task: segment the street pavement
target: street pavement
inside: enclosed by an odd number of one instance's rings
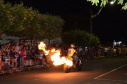
[[[54,66],[47,68],[43,68],[32,70],[31,70],[20,72],[9,74],[4,75],[0,75],[0,84],[127,84],[127,58],[113,57],[111,58],[99,58],[88,60],[83,60],[83,66],[82,71],[76,71],[74,68],[71,72],[67,73],[64,73],[63,69],[63,65],[59,66]]]

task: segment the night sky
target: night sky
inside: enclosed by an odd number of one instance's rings
[[[63,32],[66,31],[78,29],[85,30],[89,32],[90,30],[90,9],[91,4],[90,2],[86,2],[86,0],[6,0],[4,1],[9,1],[13,3],[18,3],[21,1],[23,1],[25,6],[29,7],[33,7],[35,9],[39,10],[42,14],[44,13],[48,13],[53,15],[57,15],[61,16],[64,20],[65,21],[65,25],[63,27]],[[113,42],[113,40],[120,41],[124,41],[122,42],[127,43],[127,20],[127,10],[121,10],[121,6],[116,4],[113,5],[107,4],[106,7],[105,6],[97,17],[93,19],[93,31],[92,31],[94,35],[98,36],[103,44],[106,44],[110,42]],[[97,13],[100,8],[101,7],[92,6],[92,13],[95,14]]]

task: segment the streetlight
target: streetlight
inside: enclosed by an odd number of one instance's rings
[[[110,3],[112,6],[114,4],[116,0],[111,0]]]
[[[93,18],[97,17],[100,13],[102,10],[104,6],[101,7],[96,14],[92,15],[92,7],[91,5],[90,15],[91,13],[90,18],[90,34],[92,34],[92,22]],[[112,6],[113,5],[115,1],[113,0],[109,2]]]
[[[111,5],[114,4],[114,1],[111,1],[110,3]]]

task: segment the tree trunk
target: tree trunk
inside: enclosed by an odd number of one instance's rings
[[[33,47],[35,47],[37,40],[35,35],[33,35]]]
[[[48,39],[48,45],[50,45],[50,39]]]

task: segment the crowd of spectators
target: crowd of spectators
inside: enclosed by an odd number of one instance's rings
[[[45,65],[48,65],[50,61],[48,60],[50,60],[50,56],[45,56],[44,51],[40,50],[38,50],[38,46],[37,42],[33,47],[33,43],[31,41],[27,40],[26,39],[25,37],[21,37],[21,38],[18,43],[17,41],[16,43],[11,42],[4,44],[0,44],[0,71],[9,70],[9,69],[14,70],[19,69],[20,67],[20,69],[30,66],[38,66],[38,65],[42,67]],[[115,57],[119,56],[124,57],[126,57],[127,53],[127,48],[125,47],[114,47],[116,48],[108,47],[91,47],[77,46],[76,49],[78,52],[78,56],[82,59],[88,60],[98,57],[103,57],[101,56],[107,57],[111,56]],[[47,45],[47,49],[50,50],[51,50],[51,48],[59,49],[61,51],[61,55],[63,56],[67,56],[67,51],[69,47],[69,46],[62,44],[57,45],[53,42],[51,45]],[[32,61],[33,63],[33,64],[31,63]]]
[[[86,59],[86,60],[100,57],[127,57],[127,47],[125,46],[119,46],[112,48],[114,47],[106,46],[101,46],[99,47],[78,47],[78,49],[77,49],[81,58]]]
[[[15,70],[19,68],[23,68],[28,66],[32,66],[30,62],[31,62],[32,59],[33,61],[35,66],[36,65],[42,65],[43,68],[44,60],[43,58],[45,58],[43,51],[39,52],[37,51],[39,51],[37,47],[38,46],[37,43],[34,47],[31,41],[25,39],[25,37],[20,37],[22,38],[18,41],[20,42],[13,43],[15,42],[10,42],[5,44],[1,44],[0,47],[0,71],[3,71],[11,69],[11,70]]]

